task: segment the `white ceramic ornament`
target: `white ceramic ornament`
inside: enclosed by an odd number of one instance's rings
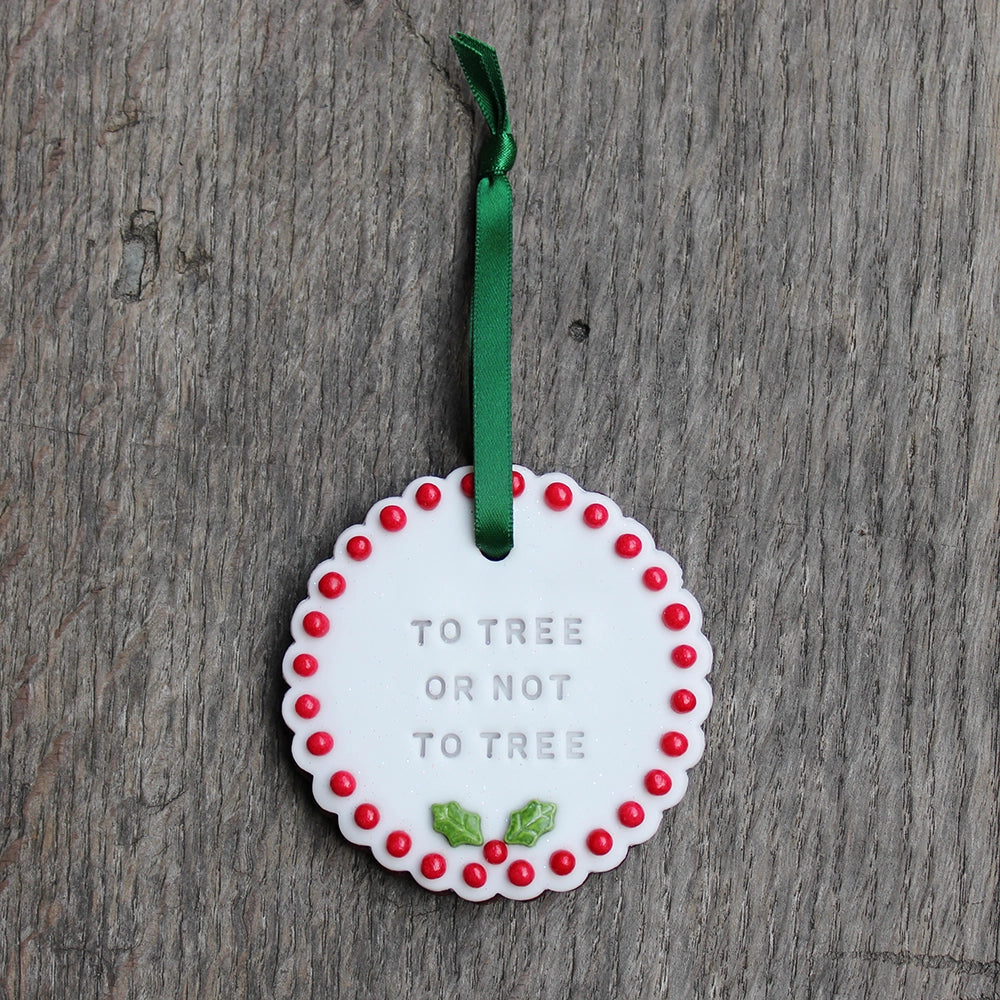
[[[630,846],[648,840],[687,787],[687,770],[703,755],[703,723],[713,699],[706,677],[713,661],[698,602],[683,588],[680,567],[657,548],[648,531],[603,495],[586,492],[567,475],[537,475],[517,466],[513,475],[515,546],[504,560],[492,562],[477,550],[473,531],[471,469],[412,482],[401,497],[376,503],[362,524],[341,533],[331,558],[317,566],[291,624],[294,642],[283,661],[289,688],[282,707],[297,764],[313,776],[313,794],[322,808],[337,814],[345,838],[370,849],[383,866],[410,873],[421,885],[478,901],[499,895],[519,900],[578,887],[590,873],[617,867]]]

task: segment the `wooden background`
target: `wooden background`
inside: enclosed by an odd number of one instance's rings
[[[1000,307],[1000,22],[995,2],[539,2],[211,0],[23,0],[0,12],[0,581],[0,997],[7,998],[797,998],[975,1000],[1000,997],[1000,686],[998,682]],[[470,279],[472,173],[482,127],[446,36],[463,29],[498,45],[521,155],[515,167],[515,459],[612,495],[682,561],[717,653],[707,755],[655,839],[573,893],[476,906],[389,875],[340,837],[294,766],[279,712],[288,621],[312,567],[375,500],[469,460],[465,331]]]

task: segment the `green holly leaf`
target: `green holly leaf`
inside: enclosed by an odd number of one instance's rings
[[[481,819],[478,814],[465,810],[456,800],[445,804],[433,804],[431,808],[433,816],[433,829],[447,838],[452,847],[463,845],[482,845],[484,841],[481,829]]]
[[[515,844],[532,847],[540,837],[554,828],[555,822],[556,804],[532,799],[526,806],[510,814],[509,824],[503,839],[510,844]]]

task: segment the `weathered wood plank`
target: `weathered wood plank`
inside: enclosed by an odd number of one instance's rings
[[[1000,300],[998,15],[994,5],[800,3],[481,6],[392,2],[100,4],[28,1],[0,13],[0,419],[10,441],[0,457],[0,729],[2,996],[655,997],[1000,997],[1000,684],[996,306]],[[474,906],[390,876],[339,837],[293,766],[278,709],[287,623],[310,569],[346,525],[420,473],[444,473],[469,458],[465,332],[476,119],[446,35],[461,27],[500,48],[521,155],[515,168],[515,449],[518,460],[611,493],[682,560],[718,652],[708,754],[657,838],[572,894]]]

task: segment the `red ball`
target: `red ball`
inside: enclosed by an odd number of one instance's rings
[[[354,818],[358,826],[365,830],[371,830],[378,824],[380,817],[378,809],[374,805],[365,803],[358,806],[355,811]]]
[[[425,878],[432,880],[440,878],[445,874],[447,867],[445,859],[442,855],[436,853],[432,853],[424,856],[421,862],[421,872]]]
[[[467,473],[461,478],[460,486],[462,493],[467,497],[472,498],[474,491],[474,479],[472,473]]]
[[[571,505],[573,497],[571,488],[562,482],[552,482],[546,489],[544,494],[546,502],[550,508],[556,511],[564,511]]]
[[[515,498],[521,496],[525,488],[525,481],[523,476],[520,472],[514,471],[512,474],[512,493]]]
[[[408,853],[412,845],[411,837],[403,831],[393,831],[386,837],[386,850],[393,858],[402,858]]]
[[[303,653],[296,656],[293,661],[293,669],[298,675],[306,677],[315,674],[318,668],[318,662],[316,658],[310,654]]]
[[[619,536],[615,544],[615,549],[618,555],[624,558],[634,558],[642,551],[642,544],[640,539],[634,534],[627,533]]]
[[[598,503],[594,503],[587,506],[583,513],[583,518],[586,525],[592,528],[598,528],[603,526],[608,521],[609,515],[606,507]]]
[[[643,581],[646,587],[651,590],[656,591],[662,590],[666,585],[668,580],[666,572],[661,567],[651,567],[644,572],[643,577]]]
[[[682,629],[688,625],[691,617],[690,612],[685,605],[678,603],[674,603],[665,608],[662,614],[663,623],[669,628],[673,630],[678,630]]]
[[[463,878],[467,885],[473,888],[481,888],[485,883],[487,879],[486,869],[481,865],[477,863],[471,863],[466,865],[463,871]]]
[[[348,797],[356,790],[356,781],[353,775],[349,772],[341,770],[334,773],[330,780],[330,786],[332,791],[340,797]]]
[[[498,840],[491,840],[484,845],[483,852],[485,860],[491,864],[501,864],[507,859],[508,851],[506,844],[502,841]]]
[[[625,826],[631,828],[637,827],[644,821],[645,815],[643,808],[638,802],[633,801],[629,801],[622,804],[618,810],[618,817],[620,822]]]
[[[600,829],[596,829],[588,835],[586,843],[589,850],[594,854],[600,856],[606,855],[612,849],[613,843],[613,838],[606,830]]]
[[[348,542],[346,547],[347,553],[351,558],[357,561],[362,561],[366,559],[371,555],[372,549],[372,543],[367,537],[359,535],[351,538]]]
[[[684,689],[680,689],[675,691],[671,698],[671,705],[675,712],[680,713],[687,713],[693,710],[696,706],[696,697],[690,690]]]
[[[333,737],[329,733],[320,731],[312,734],[307,739],[306,744],[308,751],[315,756],[321,756],[327,754],[332,750],[334,743]]]
[[[524,887],[530,884],[534,878],[534,870],[532,866],[528,861],[520,860],[512,863],[508,870],[508,878],[513,885],[520,887]]]
[[[438,486],[433,483],[425,482],[417,489],[415,496],[418,506],[425,510],[433,510],[439,503],[441,499],[441,491]]]
[[[311,637],[318,638],[325,636],[328,632],[330,627],[330,623],[327,616],[317,611],[312,611],[305,615],[302,623],[304,631]]]
[[[346,587],[346,582],[343,576],[337,572],[329,572],[322,577],[318,584],[318,589],[323,596],[329,599],[335,599],[343,593]]]
[[[553,853],[550,858],[550,868],[554,874],[562,876],[568,875],[574,870],[576,862],[573,854],[567,850],[560,850]]]
[[[385,530],[392,532],[398,531],[405,527],[407,520],[405,511],[397,505],[388,505],[381,510],[379,515],[380,523]]]
[[[645,786],[648,792],[653,795],[663,795],[670,791],[672,786],[672,782],[668,774],[661,770],[655,769],[649,771],[646,775],[644,781]]]
[[[679,645],[672,650],[671,658],[676,667],[687,668],[693,665],[697,659],[697,652],[691,645]]]
[[[682,756],[688,749],[688,740],[681,732],[672,731],[667,733],[661,738],[660,745],[662,752],[668,756],[675,757]]]
[[[311,695],[307,694],[303,694],[295,701],[295,711],[300,717],[308,719],[314,718],[318,713],[320,709],[320,704],[318,699]]]

